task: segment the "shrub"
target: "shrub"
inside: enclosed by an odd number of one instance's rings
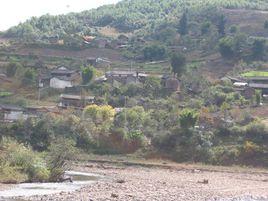
[[[75,142],[74,141],[61,138],[59,138],[53,142],[49,148],[49,151],[47,155],[48,163],[48,167],[50,171],[49,180],[53,182],[58,181],[60,181],[64,174],[67,169],[68,169],[66,161],[69,160],[74,160],[76,155],[77,151],[74,146]]]
[[[201,31],[202,35],[207,34],[209,32],[211,25],[211,23],[209,22],[204,22],[201,26]]]
[[[252,48],[252,55],[254,59],[263,59],[261,58],[265,55],[266,41],[266,40],[261,38],[258,38],[254,40]]]
[[[233,58],[235,56],[234,45],[234,41],[232,37],[228,36],[223,38],[219,41],[219,50],[221,54],[224,58]]]
[[[13,180],[15,183],[15,181],[19,182],[28,180],[31,181],[37,181],[39,182],[48,180],[49,172],[47,168],[46,169],[45,161],[40,157],[39,157],[38,153],[34,152],[30,149],[14,141],[8,139],[4,139],[1,145],[5,152],[6,153],[3,157],[4,161],[1,166],[2,167],[1,171],[5,176],[4,180],[8,181],[9,177],[7,174],[14,176]]]
[[[22,79],[22,84],[25,85],[31,85],[35,84],[36,80],[36,76],[37,76],[35,71],[32,69],[28,68],[25,72]]]
[[[264,28],[267,29],[268,29],[268,21],[267,19],[264,23]]]
[[[217,146],[212,149],[212,153],[213,153],[211,160],[212,164],[221,165],[228,165],[235,164],[238,162],[238,158],[240,154],[240,150],[239,152],[240,147],[234,146],[230,147],[226,146]]]
[[[83,67],[82,70],[82,76],[83,84],[87,84],[91,82],[94,77],[96,72],[95,73],[96,69],[95,71],[94,67],[90,66],[86,67]]]
[[[230,33],[234,33],[233,34],[238,32],[238,27],[234,25],[233,24],[230,28]]]
[[[180,122],[181,127],[185,129],[193,128],[195,125],[198,119],[199,114],[193,110],[189,109],[185,109],[181,112],[179,120]]]
[[[16,72],[18,68],[22,68],[22,65],[18,63],[14,62],[12,62],[8,64],[7,68],[6,73],[8,77],[12,77],[15,76]]]
[[[153,44],[153,45],[148,46],[143,49],[143,52],[145,60],[160,60],[166,58],[166,48],[162,45],[157,44]]]
[[[172,72],[178,76],[181,76],[185,69],[184,66],[185,68],[186,61],[186,57],[182,54],[174,54],[171,56],[171,60]]]

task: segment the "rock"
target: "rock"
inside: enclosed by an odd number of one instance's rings
[[[196,183],[207,184],[209,183],[209,180],[207,179],[202,180],[204,181],[199,181]]]
[[[201,171],[202,170],[195,169],[191,171],[193,172],[191,173],[200,173]]]
[[[116,183],[118,183],[122,184],[126,182],[125,180],[121,179],[117,180]]]
[[[119,195],[112,193],[111,196],[113,198],[118,198],[119,196]]]

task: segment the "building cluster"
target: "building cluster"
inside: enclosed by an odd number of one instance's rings
[[[82,93],[82,85],[80,85],[82,78],[80,70],[72,70],[63,66],[61,66],[54,69],[43,75],[39,76],[38,82],[39,100],[41,99],[41,95],[43,92],[43,90],[50,89],[57,89],[59,92],[59,100],[57,106],[48,106],[26,107],[20,107],[9,105],[0,105],[0,121],[8,122],[12,122],[17,121],[21,119],[35,118],[46,113],[57,113],[64,109],[84,110],[82,109],[89,104],[93,104],[97,102],[94,96],[87,96]],[[94,79],[96,82],[103,83],[108,83],[115,87],[130,84],[144,84],[146,80],[150,75],[143,72],[133,71],[108,71],[102,76]],[[179,80],[170,75],[160,75],[162,86],[168,90],[176,92],[180,92],[180,84]],[[9,82],[10,80],[4,75],[0,74],[0,81]]]
[[[255,77],[242,77],[244,78],[238,77],[225,77],[228,79],[231,81],[232,81],[234,88],[242,94],[245,98],[250,99],[256,94],[256,90],[260,90],[263,97],[264,96],[268,94],[268,77],[265,77],[257,76]]]

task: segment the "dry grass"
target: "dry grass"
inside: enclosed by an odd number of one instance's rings
[[[120,35],[123,34],[129,36],[133,35],[130,33],[124,33],[118,32],[118,30],[112,27],[108,27],[110,26],[106,27],[102,27],[98,29],[100,30],[97,30],[104,36],[115,38],[116,38]]]

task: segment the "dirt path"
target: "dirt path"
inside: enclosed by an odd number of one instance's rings
[[[201,201],[220,200],[229,198],[242,197],[250,198],[253,196],[260,200],[268,199],[268,172],[265,171],[257,172],[220,171],[193,169],[183,169],[156,167],[126,166],[121,166],[110,164],[88,163],[73,167],[80,171],[90,172],[100,174],[106,176],[107,180],[99,181],[94,185],[84,187],[77,191],[69,193],[63,193],[56,195],[36,197],[29,198],[32,200],[42,200],[92,201],[105,201],[109,200],[126,201],[188,201]]]

